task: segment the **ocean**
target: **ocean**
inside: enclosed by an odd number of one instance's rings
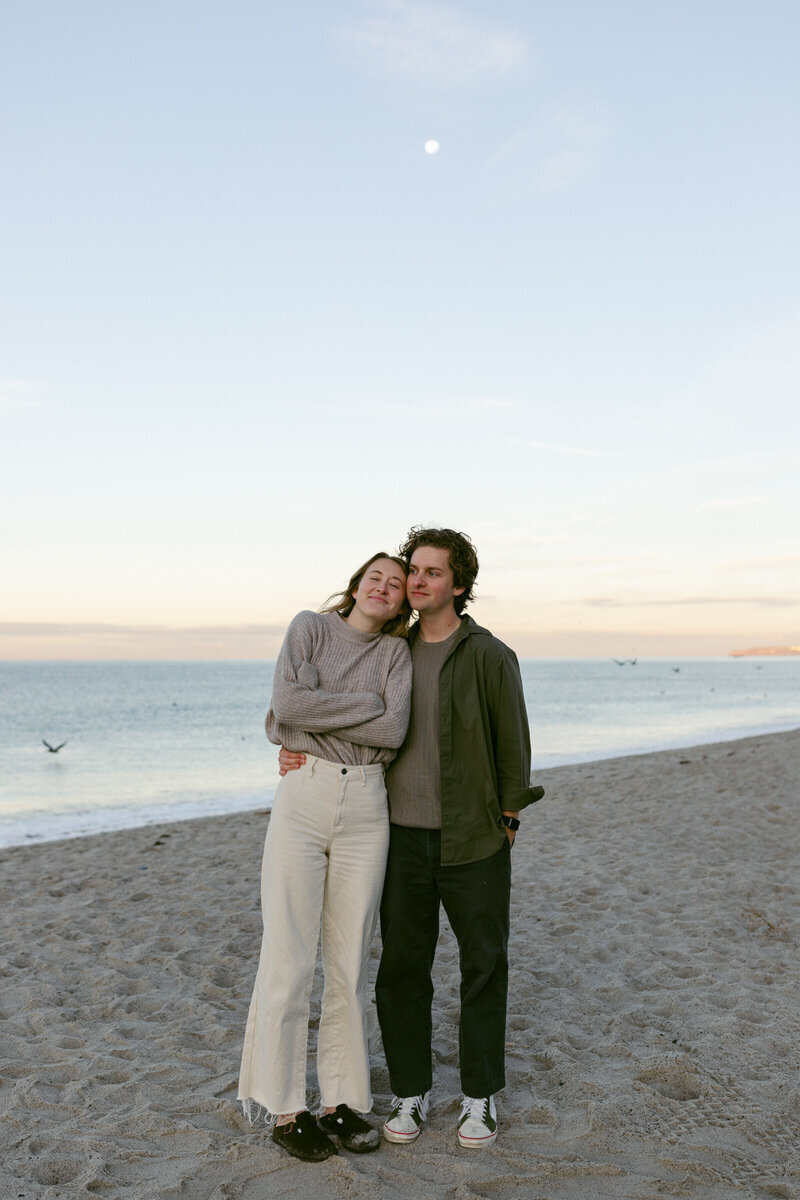
[[[174,661],[166,662],[0,662],[0,847],[205,815],[269,807],[278,782],[276,749],[265,738],[263,722],[269,699],[274,663],[262,661]],[[800,658],[738,658],[641,659],[620,666],[608,659],[527,659],[521,665],[536,768],[685,746],[795,728],[800,725]],[[49,753],[41,739],[55,746],[67,740],[58,754]]]

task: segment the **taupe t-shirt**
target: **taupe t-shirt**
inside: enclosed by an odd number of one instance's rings
[[[407,736],[396,758],[386,771],[386,784],[389,801],[390,821],[397,825],[425,828],[441,828],[440,769],[438,723],[439,672],[458,634],[457,630],[444,641],[428,643],[417,637],[412,647],[413,680],[410,718]]]

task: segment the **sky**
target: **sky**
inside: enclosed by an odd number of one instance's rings
[[[525,656],[724,654],[735,648],[800,642],[800,154],[800,7],[795,0],[476,0],[440,4],[414,0],[5,0],[0,7],[0,154],[4,165],[0,204],[0,659],[274,657],[291,616],[319,605],[375,550],[394,551],[412,525],[445,525],[471,534],[482,562],[472,615]]]

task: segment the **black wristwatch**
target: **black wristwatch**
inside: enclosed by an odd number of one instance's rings
[[[502,820],[505,826],[515,832],[519,829],[521,823],[519,819],[502,813]]]

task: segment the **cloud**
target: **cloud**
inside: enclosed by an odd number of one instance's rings
[[[492,397],[476,397],[466,401],[467,404],[471,404],[478,408],[501,410],[516,410],[520,408],[519,402]]]
[[[546,104],[528,124],[497,151],[488,164],[489,171],[507,179],[517,190],[547,193],[567,187],[585,178],[598,161],[608,141],[610,125],[606,112],[597,105],[586,101],[563,101]]]
[[[158,625],[87,623],[0,622],[0,637],[38,637],[135,636],[139,635],[173,637],[201,635],[227,636],[282,636],[285,632],[285,625],[256,624],[179,627]]]
[[[545,548],[550,549],[573,545],[576,539],[567,537],[562,534],[532,535],[528,532],[512,530],[507,533],[497,532],[492,535],[495,542],[507,545],[515,550],[530,548]]]
[[[620,496],[634,492],[651,491],[667,488],[674,494],[688,495],[688,488],[695,487],[718,490],[729,487],[732,493],[730,497],[711,497],[702,504],[711,507],[723,507],[740,501],[742,488],[797,471],[800,466],[800,458],[795,455],[770,451],[755,451],[749,454],[739,454],[717,459],[689,461],[656,473],[651,472],[620,484],[613,493]]]
[[[548,554],[542,546],[537,554],[519,554],[509,557],[496,551],[487,555],[481,554],[481,564],[485,570],[497,573],[513,573],[535,571],[537,578],[550,571],[560,575],[566,572],[608,573],[613,567],[613,574],[618,578],[634,571],[638,576],[643,568],[644,556],[573,557],[566,558]],[[669,568],[654,566],[647,564],[647,577],[669,574]]]
[[[728,633],[688,633],[684,631],[662,631],[652,632],[639,629],[604,630],[600,629],[544,629],[536,631],[497,624],[493,631],[516,651],[521,658],[532,657],[542,658],[618,656],[626,655],[680,657],[728,654],[740,635]]]
[[[15,379],[0,379],[0,415],[18,412],[30,411],[42,408],[45,404],[37,395],[42,389],[42,385],[38,380]]]
[[[449,88],[494,82],[519,73],[529,58],[529,40],[520,34],[491,27],[454,8],[399,0],[383,0],[372,5],[373,13],[351,28],[339,31],[339,38],[356,62],[373,73]]]
[[[622,457],[619,453],[592,449],[592,448],[550,443],[532,439],[508,439],[512,444],[521,445],[556,453],[589,457],[596,457],[617,459]]]
[[[611,597],[587,598],[583,602],[586,606],[596,608],[674,607],[712,606],[727,605],[750,605],[758,607],[800,607],[800,599],[796,596],[791,597],[745,596],[692,596],[672,599],[626,600]]]
[[[727,499],[717,499],[708,501],[703,503],[698,506],[698,511],[707,510],[729,510],[742,508],[769,503],[769,497],[755,496],[753,497],[735,497]]]
[[[159,625],[53,622],[0,622],[0,655],[5,660],[29,661],[58,659],[77,660],[255,659],[276,656],[283,639],[286,625],[264,624],[216,625],[186,627]]]
[[[741,570],[748,571],[793,569],[800,568],[800,556],[793,555],[786,556],[734,561],[717,564],[714,569],[720,571],[737,571]]]
[[[543,567],[551,567],[555,569],[570,568],[625,566],[641,567],[648,556],[643,554],[634,556],[606,556],[563,558],[552,558],[547,561],[537,563],[537,570]],[[651,565],[647,565],[648,574],[657,569],[665,570],[667,568],[655,568]]]
[[[507,527],[498,528],[491,520],[475,523],[472,529],[474,539],[479,548],[481,565],[485,569],[519,569],[522,562],[526,568],[535,562],[537,570],[541,561],[550,562],[552,553],[575,545],[575,539],[560,535],[532,533],[529,528]]]
[[[450,421],[456,418],[465,419],[484,419],[487,413],[499,414],[515,412],[521,408],[520,402],[493,397],[477,397],[470,396],[446,400],[417,403],[372,401],[368,403],[340,404],[336,406],[337,415],[368,419],[375,421],[376,417],[389,417],[410,420]],[[310,403],[299,406],[308,411],[329,413],[330,405],[320,403]]]

